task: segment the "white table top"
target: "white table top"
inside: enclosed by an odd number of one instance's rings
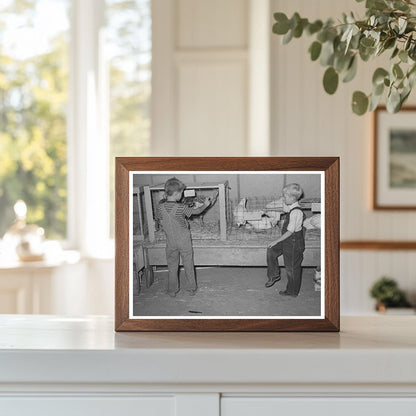
[[[303,349],[326,350],[400,350],[408,349],[416,352],[416,316],[399,316],[383,315],[352,317],[341,317],[341,333],[220,333],[187,333],[173,332],[163,333],[153,332],[115,333],[113,318],[102,316],[68,317],[53,315],[0,315],[0,350],[111,350],[116,351],[124,349],[144,350],[148,349],[221,350],[263,350]]]
[[[112,319],[105,317],[68,318],[56,316],[36,316],[2,315],[0,322],[0,382],[77,382],[148,383],[305,383],[353,383],[357,381],[369,383],[416,383],[416,316],[388,316],[344,317],[341,321],[341,333],[114,333]]]

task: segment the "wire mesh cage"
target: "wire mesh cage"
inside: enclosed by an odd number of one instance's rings
[[[282,208],[273,199],[260,196],[235,199],[230,199],[230,187],[225,183],[218,185],[196,184],[188,185],[186,189],[191,192],[185,192],[181,202],[191,207],[200,207],[206,198],[210,198],[212,203],[202,214],[193,216],[188,219],[189,226],[193,240],[223,240],[232,241],[245,241],[250,240],[265,241],[280,236],[280,229],[278,225]],[[164,191],[162,187],[149,187],[148,196],[151,202],[144,205],[143,212],[151,209],[153,215],[147,216],[150,230],[154,226],[154,242],[161,242],[166,239],[162,229],[155,219],[158,205],[164,198]]]
[[[284,214],[282,200],[264,196],[247,196],[239,198],[230,198],[230,189],[226,182],[220,184],[188,184],[181,202],[191,207],[197,208],[204,203],[205,198],[210,198],[212,203],[202,214],[193,216],[187,219],[193,240],[225,240],[229,242],[238,242],[251,241],[264,244],[271,240],[278,238],[281,234],[281,225]],[[158,206],[165,196],[163,185],[143,187],[140,191],[136,191],[138,209],[140,216],[140,222],[134,229],[142,233],[143,238],[157,243],[165,241],[165,235],[161,227],[156,220]],[[302,206],[308,217],[312,215],[311,207],[318,201],[302,201]]]

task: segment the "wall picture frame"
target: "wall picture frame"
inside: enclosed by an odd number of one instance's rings
[[[373,198],[372,205],[374,210],[416,210],[416,107],[403,107],[399,113],[392,114],[388,113],[385,107],[378,107],[373,114]]]
[[[116,161],[115,240],[115,331],[339,331],[339,157],[201,157],[117,157]]]

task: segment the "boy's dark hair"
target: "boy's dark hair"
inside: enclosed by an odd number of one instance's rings
[[[173,195],[176,192],[181,192],[185,189],[185,185],[178,179],[175,177],[168,179],[165,184],[165,193],[169,196]]]

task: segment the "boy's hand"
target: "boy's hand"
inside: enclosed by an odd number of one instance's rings
[[[210,197],[206,197],[204,201],[204,203],[207,207],[208,206],[211,204],[211,199]]]
[[[279,243],[279,240],[278,240],[271,242],[268,246],[268,248],[272,248],[274,246]]]

